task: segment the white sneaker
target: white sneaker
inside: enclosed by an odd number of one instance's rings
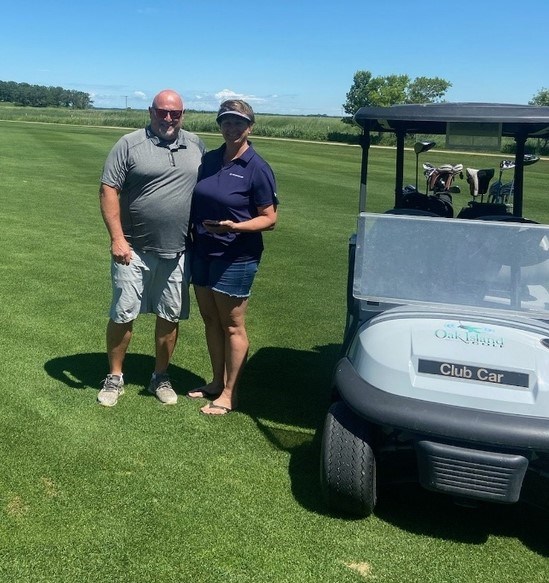
[[[173,405],[177,403],[177,395],[173,389],[168,374],[158,374],[152,376],[148,389],[150,393],[154,394],[163,404]]]
[[[109,407],[115,406],[117,403],[118,397],[124,393],[124,383],[121,375],[116,375],[108,374],[106,378],[102,381],[103,383],[102,388],[97,396],[97,400],[101,405]]]

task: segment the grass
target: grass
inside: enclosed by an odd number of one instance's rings
[[[405,485],[383,491],[374,515],[363,521],[329,515],[321,500],[318,480],[319,432],[327,408],[331,373],[337,357],[345,313],[346,244],[355,224],[360,160],[359,148],[254,139],[257,148],[274,167],[279,182],[280,225],[265,236],[266,252],[252,296],[248,321],[252,351],[242,382],[239,412],[218,420],[198,415],[200,403],[181,398],[177,407],[163,407],[145,390],[152,367],[153,318],[142,316],[137,323],[126,365],[127,392],[113,410],[95,404],[98,386],[106,371],[104,336],[110,292],[107,236],[99,214],[97,192],[101,166],[110,147],[125,129],[0,122],[0,247],[0,336],[2,389],[5,397],[0,415],[1,502],[0,541],[0,582],[28,583],[63,582],[333,582],[543,582],[549,577],[547,513],[525,506],[485,506],[475,511],[458,508],[447,498]],[[184,324],[170,374],[180,394],[203,383],[210,374],[200,317],[193,302],[191,319]],[[372,176],[370,188],[391,197],[391,187],[384,183],[393,166],[389,150],[373,149],[382,171]],[[536,189],[549,170],[544,160],[524,172]],[[203,136],[210,148],[220,142],[217,136]],[[479,168],[486,160],[470,158]]]

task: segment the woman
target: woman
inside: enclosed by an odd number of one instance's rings
[[[251,286],[258,267],[263,249],[261,232],[274,229],[277,217],[276,182],[271,168],[254,150],[248,139],[255,121],[254,113],[250,105],[241,100],[229,100],[222,103],[216,117],[225,143],[218,149],[207,153],[204,157],[199,179],[194,194],[191,220],[193,224],[193,254],[191,275],[200,312],[204,321],[206,338],[213,374],[213,380],[205,386],[187,393],[189,398],[208,398],[212,401],[200,409],[202,413],[210,415],[225,415],[237,407],[237,384],[247,359],[249,344],[245,324],[245,318]]]

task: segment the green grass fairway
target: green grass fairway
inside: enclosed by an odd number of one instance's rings
[[[484,506],[476,510],[458,508],[451,500],[408,485],[382,490],[375,514],[365,521],[328,515],[321,499],[319,485],[319,430],[327,409],[331,374],[337,358],[344,324],[347,240],[354,227],[358,196],[360,151],[357,147],[255,139],[255,147],[272,165],[277,175],[281,203],[278,229],[265,235],[266,250],[250,303],[248,323],[252,353],[242,380],[239,411],[224,418],[199,416],[200,402],[183,398],[183,393],[208,379],[209,365],[200,318],[194,302],[190,321],[184,323],[170,374],[181,397],[177,407],[164,407],[145,391],[152,368],[153,317],[139,318],[125,368],[126,393],[113,410],[96,405],[97,388],[107,372],[104,339],[110,293],[108,237],[99,213],[97,190],[103,161],[115,140],[127,130],[0,121],[0,381],[3,398],[0,413],[0,583],[298,583],[305,582],[444,583],[538,583],[549,581],[549,513],[525,506]],[[371,155],[383,164],[369,185],[391,198],[393,161],[389,150],[373,149]],[[548,172],[548,161],[526,169],[526,178],[535,187]],[[218,146],[219,136],[205,136],[208,147]],[[455,162],[433,153],[430,162]],[[414,167],[407,167],[408,182],[414,182]],[[540,186],[537,200],[548,199]]]

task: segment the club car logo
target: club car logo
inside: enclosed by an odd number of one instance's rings
[[[456,341],[471,345],[475,345],[491,347],[503,348],[504,344],[504,337],[498,337],[494,335],[495,331],[493,328],[467,325],[462,323],[449,322],[435,331],[435,337],[439,339]]]

